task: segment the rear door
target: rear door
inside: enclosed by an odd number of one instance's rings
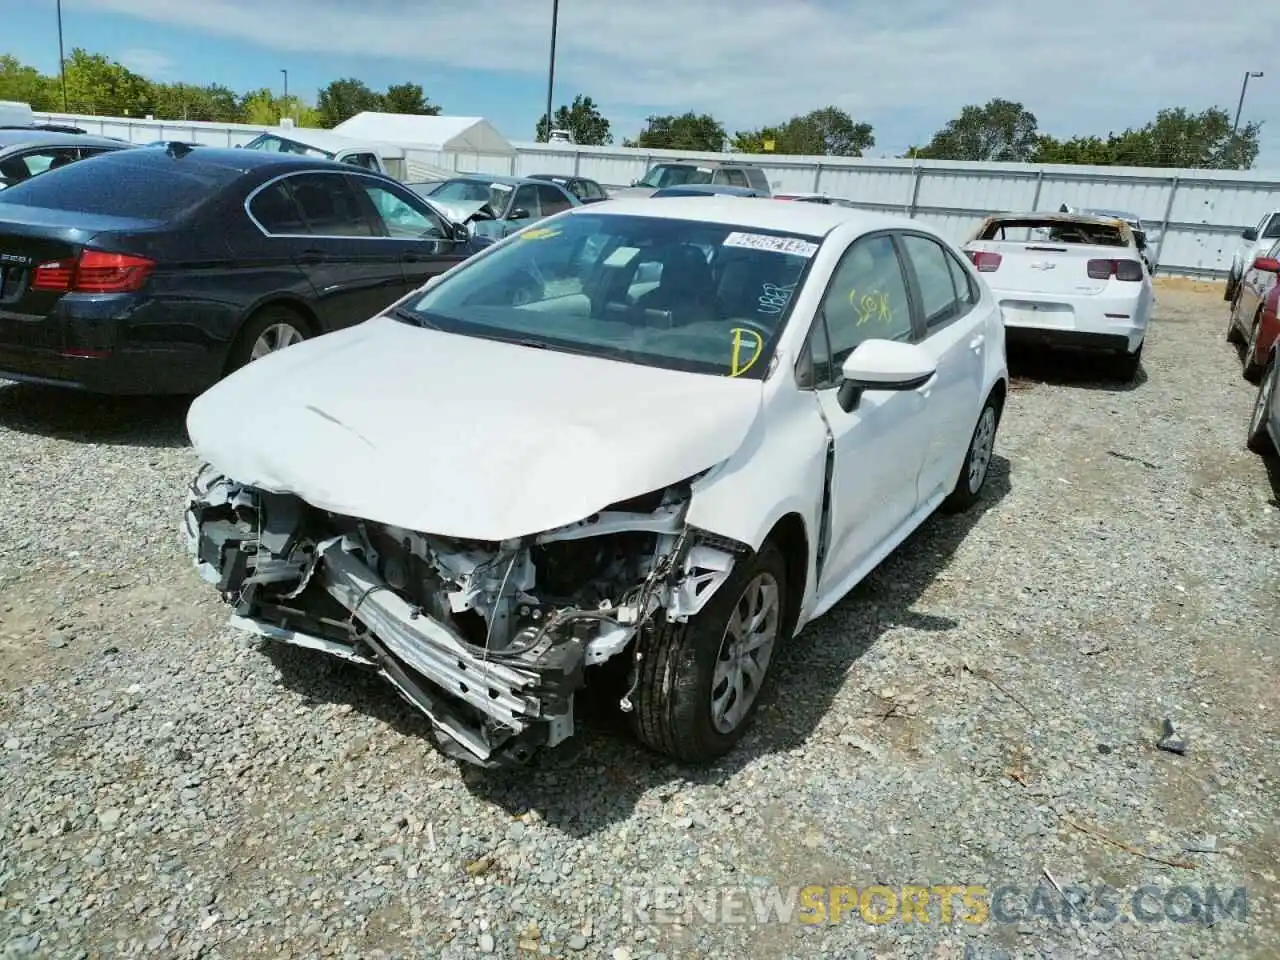
[[[924,337],[920,344],[938,366],[934,384],[921,388],[925,402],[920,412],[921,424],[927,435],[927,448],[919,479],[919,499],[921,503],[950,491],[955,481],[980,408],[984,378],[984,335],[974,307],[980,298],[967,271],[943,245],[926,234],[904,233],[899,236],[916,306],[924,325]]]
[[[379,235],[378,242],[393,251],[401,266],[403,279],[402,292],[407,293],[420,287],[429,279],[442,273],[467,256],[466,245],[453,239],[450,225],[424,202],[408,191],[369,177],[356,176],[351,179],[367,201]]]
[[[403,294],[405,281],[398,250],[378,237],[368,206],[344,172],[312,171],[288,175],[286,181],[306,228],[306,235],[277,237],[308,278],[317,298],[319,318],[326,331],[350,326],[374,316]]]

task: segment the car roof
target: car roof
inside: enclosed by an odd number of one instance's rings
[[[191,168],[214,168],[244,173],[266,170],[282,173],[298,170],[333,170],[377,176],[379,175],[340,161],[267,151],[226,148],[201,145],[197,150],[183,144],[178,144],[180,151],[157,148],[125,150],[111,156],[110,160],[115,163],[160,167],[173,163],[179,163]]]
[[[537,173],[539,174],[531,174],[519,179],[548,181],[557,183],[562,182],[568,182],[574,180],[585,180],[590,178],[580,177],[582,176],[563,174]]]
[[[779,203],[768,198],[706,195],[689,197],[613,199],[606,204],[590,204],[570,210],[566,215],[631,215],[710,223],[815,236],[821,236],[842,225],[849,225],[860,232],[891,228],[921,229],[921,223],[910,219],[831,205]]]
[[[81,134],[62,133],[28,128],[0,128],[0,150],[15,146],[85,146],[128,147],[132,144],[117,139]]]
[[[723,184],[678,184],[658,189],[653,196],[671,197],[685,195],[693,196],[698,195],[708,196],[713,195],[746,196],[756,196],[757,192],[754,188]]]

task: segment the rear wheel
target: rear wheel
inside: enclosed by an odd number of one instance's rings
[[[232,349],[228,364],[228,372],[238,369],[257,359],[301,342],[309,337],[309,327],[296,310],[282,305],[271,305],[261,309],[250,318],[242,329]]]
[[[1243,343],[1244,339],[1236,320],[1236,305],[1234,298],[1230,298],[1232,304],[1229,314],[1226,335],[1226,342],[1237,345]]]
[[[1231,302],[1234,298],[1237,286],[1233,273],[1229,273],[1224,294],[1224,301]]]
[[[1141,365],[1143,345],[1141,343],[1137,350],[1132,353],[1119,354],[1112,360],[1112,368],[1116,379],[1123,383],[1131,383],[1135,378]]]
[[[1273,357],[1267,366],[1259,387],[1247,434],[1247,447],[1252,451],[1262,456],[1276,456],[1277,450],[1267,427],[1270,410],[1280,382],[1280,358]]]
[[[1000,406],[995,395],[987,398],[974,429],[966,455],[954,488],[940,507],[945,513],[956,513],[968,509],[979,500],[989,472],[1000,415]]]
[[[644,638],[632,722],[635,735],[651,748],[685,762],[705,763],[715,760],[733,748],[746,731],[769,679],[768,671],[786,622],[788,577],[785,559],[777,546],[767,541],[754,556],[740,562],[703,610],[683,624],[658,621],[652,634]]]

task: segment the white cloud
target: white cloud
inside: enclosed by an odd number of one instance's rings
[[[117,59],[125,66],[136,73],[154,80],[159,80],[168,78],[175,64],[172,59],[160,51],[142,48],[125,50]]]
[[[1266,68],[1267,37],[1280,35],[1280,6],[1205,5],[1197,0],[1077,0],[1063,4],[1000,0],[958,4],[950,0],[903,0],[881,4],[826,0],[612,0],[561,4],[557,65],[558,101],[579,90],[589,93],[612,116],[642,116],[647,110],[711,112],[732,131],[784,118],[831,103],[875,124],[881,146],[892,149],[926,137],[965,105],[999,96],[1022,101],[1051,133],[1099,133],[1145,122],[1166,105],[1234,107],[1244,69]],[[551,3],[522,0],[276,0],[268,5],[255,0],[70,0],[86,6],[299,53],[394,58],[435,68],[501,68],[530,75],[530,113],[540,112],[549,40]],[[1280,71],[1252,84],[1245,117],[1280,125]]]

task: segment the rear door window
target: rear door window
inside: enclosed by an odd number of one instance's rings
[[[746,168],[745,173],[751,187],[759,191],[766,192],[770,190],[769,182],[763,171],[757,168]]]
[[[530,219],[537,219],[544,215],[540,212],[539,195],[537,188],[531,184],[526,184],[517,188],[511,207],[513,213],[519,210],[524,210],[528,215]]]
[[[920,291],[924,318],[927,327],[931,329],[944,325],[956,317],[959,311],[954,280],[945,251],[936,241],[919,235],[904,234],[902,241],[908,257],[913,265]]]
[[[749,187],[750,185],[746,175],[742,170],[727,168],[722,171],[724,180],[728,185],[743,187]]]
[[[309,230],[289,189],[287,179],[274,182],[263,189],[250,201],[249,210],[252,217],[266,233],[277,236],[309,234]]]
[[[366,237],[374,235],[371,226],[364,214],[357,195],[345,176],[331,173],[308,173],[288,178],[293,195],[297,202],[311,234],[330,237]]]
[[[378,161],[374,154],[364,153],[347,156],[343,158],[346,163],[376,172],[381,168]]]

